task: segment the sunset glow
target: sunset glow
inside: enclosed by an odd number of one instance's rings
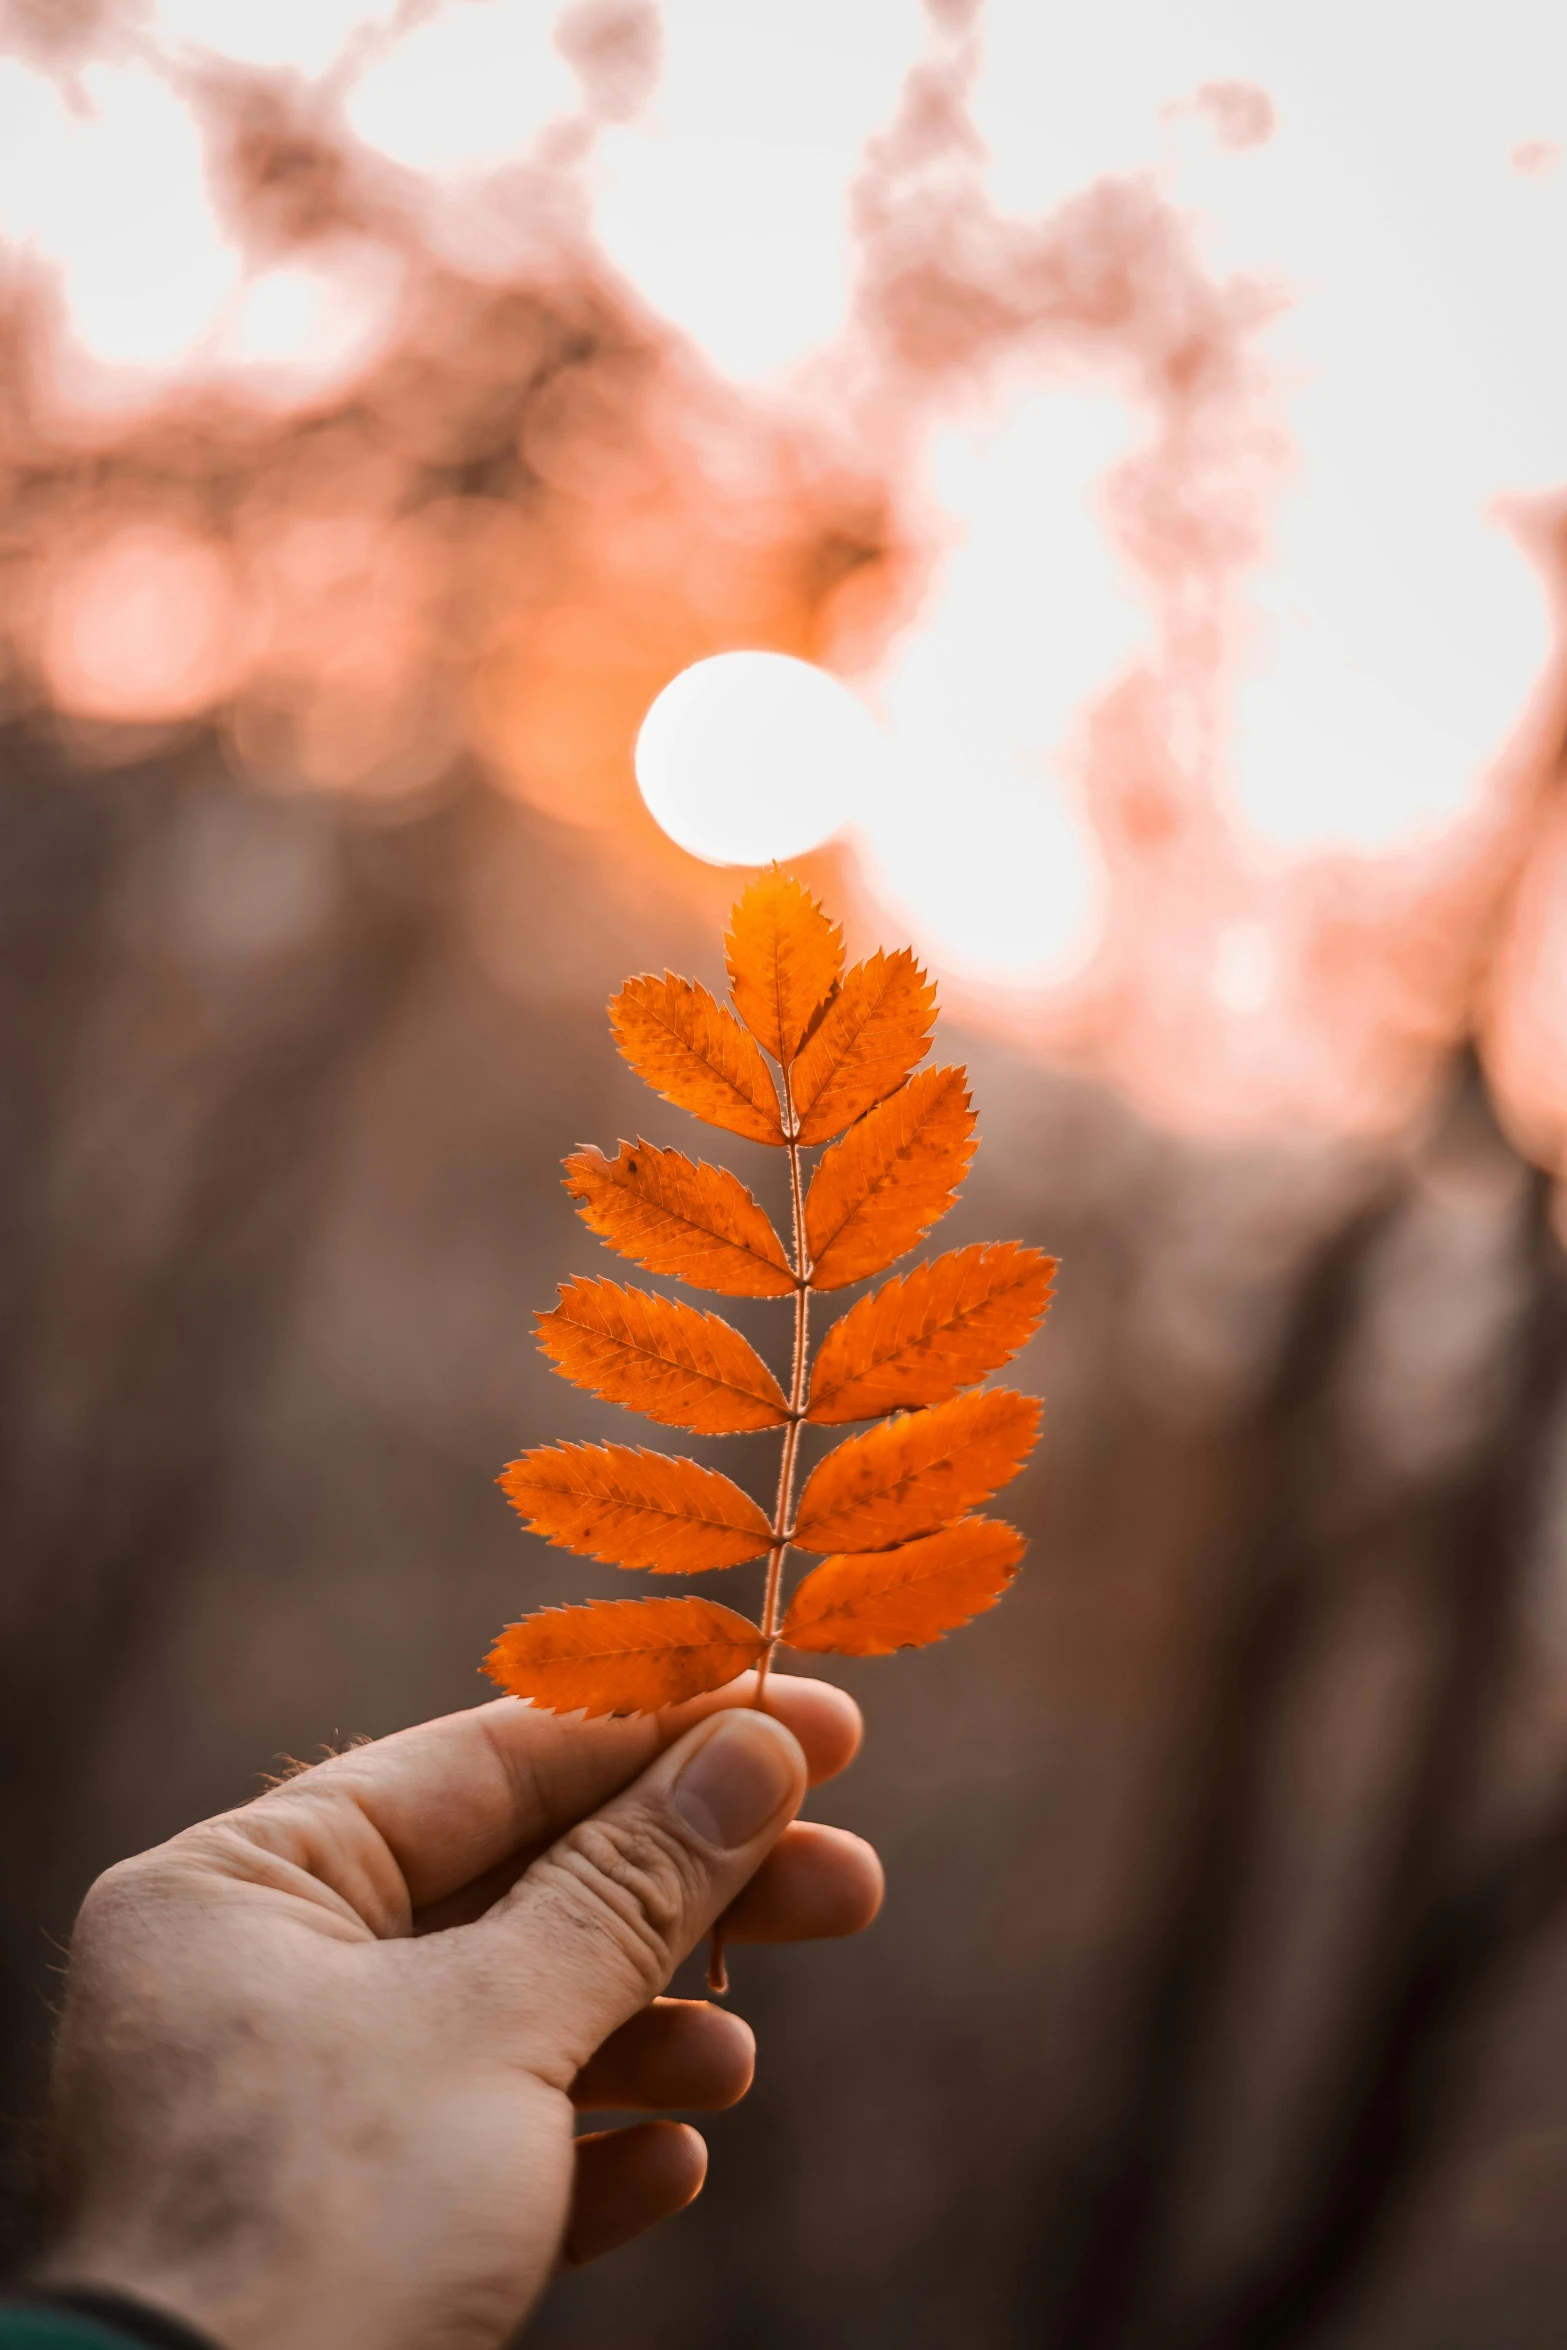
[[[638,736],[635,759],[638,782],[650,811],[670,837],[699,857],[719,864],[760,864],[800,856],[842,831],[859,818],[882,755],[874,729],[850,693],[826,672],[790,657],[766,652],[733,652],[712,657],[687,668],[658,696]]]
[[[1551,505],[1567,481],[1567,342],[1547,289],[1567,256],[1567,20],[1543,6],[1466,0],[1417,57],[1394,19],[1118,0],[1086,19],[1016,0],[969,12],[871,0],[853,16],[815,0],[774,18],[704,0],[452,0],[424,9],[161,2],[135,39],[110,25],[96,49],[0,59],[0,240],[28,316],[42,427],[73,448],[205,399],[252,431],[300,430],[298,455],[240,504],[226,552],[198,514],[73,504],[18,641],[49,699],[85,717],[218,713],[242,763],[380,790],[432,774],[461,742],[551,817],[609,834],[632,802],[632,740],[646,806],[699,859],[744,863],[845,838],[871,891],[983,1007],[1101,1065],[1172,1114],[1364,1118],[1381,1087],[1382,995],[1334,980],[1337,924],[1441,899],[1482,863],[1549,712],[1556,660]],[[410,466],[462,466],[486,370],[546,368],[516,445],[517,479],[438,523],[403,509]],[[528,302],[580,307],[591,369],[528,357]],[[373,382],[380,425],[324,458],[314,419]],[[332,542],[334,584],[299,587],[300,548]],[[417,387],[435,372],[473,387],[439,415]],[[504,346],[470,321],[518,288]]]

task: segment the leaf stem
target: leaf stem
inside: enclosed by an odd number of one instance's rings
[[[767,1644],[759,1666],[755,1703],[760,1708],[780,1628],[783,1567],[788,1548],[800,1430],[803,1423],[808,1349],[810,1270],[806,1252],[804,1210],[797,1120],[788,1069],[783,1072],[793,1231],[793,1270],[795,1274],[795,1323],[788,1421],[785,1427],[761,1629]]]
[[[795,1322],[788,1418],[784,1435],[761,1628],[766,1643],[758,1670],[754,1706],[763,1707],[767,1679],[780,1628],[783,1566],[788,1550],[800,1429],[803,1423],[807,1363],[810,1268],[806,1257],[804,1211],[797,1118],[792,1100],[788,1068],[783,1073],[793,1232],[793,1270],[795,1277]],[[706,1985],[713,1995],[723,1997],[729,1989],[724,1918],[717,1920],[712,1931]]]

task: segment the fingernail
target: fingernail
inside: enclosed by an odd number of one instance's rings
[[[673,1792],[674,1807],[697,1835],[720,1848],[740,1846],[765,1827],[794,1790],[797,1774],[791,1741],[766,1715],[739,1711],[726,1715],[681,1771]]]

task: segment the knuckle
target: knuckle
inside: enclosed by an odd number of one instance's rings
[[[116,1863],[91,1883],[79,1908],[72,1935],[73,1950],[90,1946],[108,1937],[115,1937],[146,1909],[151,1889],[148,1856],[140,1855]]]
[[[632,1965],[651,1996],[663,1985],[679,1954],[682,1930],[697,1891],[698,1872],[678,1838],[647,1816],[612,1817],[583,1821],[555,1851],[553,1863],[577,1907]]]

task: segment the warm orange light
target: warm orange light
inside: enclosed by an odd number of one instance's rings
[[[1403,35],[1340,0],[1288,22],[1135,0],[1061,38],[1032,0],[938,10],[867,0],[847,46],[834,0],[800,0],[786,13],[449,0],[411,16],[378,0],[155,0],[119,42],[111,7],[63,80],[38,52],[0,60],[0,232],[17,298],[10,364],[7,657],[21,692],[112,730],[214,715],[232,760],[255,777],[349,792],[415,789],[468,755],[547,815],[601,835],[606,856],[663,855],[632,779],[639,726],[645,799],[697,859],[758,860],[842,835],[874,896],[989,1016],[1120,1082],[1169,1119],[1355,1128],[1400,1115],[1425,1054],[1464,1016],[1466,958],[1513,863],[1554,693],[1553,550],[1526,554],[1520,525],[1567,476],[1567,348],[1540,296],[1567,250],[1566,120],[1551,115],[1567,34],[1543,11],[1508,44],[1456,40],[1429,61],[1452,103],[1410,107]],[[1497,1055],[1532,1100],[1548,1057],[1503,1032],[1555,1033],[1516,973],[1494,1009]],[[1354,77],[1319,69],[1352,45]]]
[[[43,615],[41,662],[51,691],[65,710],[95,719],[151,723],[190,716],[220,696],[237,670],[239,620],[231,568],[221,548],[169,526],[144,524],[125,528],[61,565]]]
[[[708,862],[752,865],[793,857],[818,846],[861,816],[884,753],[868,715],[842,684],[814,665],[771,652],[738,651],[713,656],[684,670],[656,699],[638,734],[635,757],[637,779],[649,810],[672,840]]]

